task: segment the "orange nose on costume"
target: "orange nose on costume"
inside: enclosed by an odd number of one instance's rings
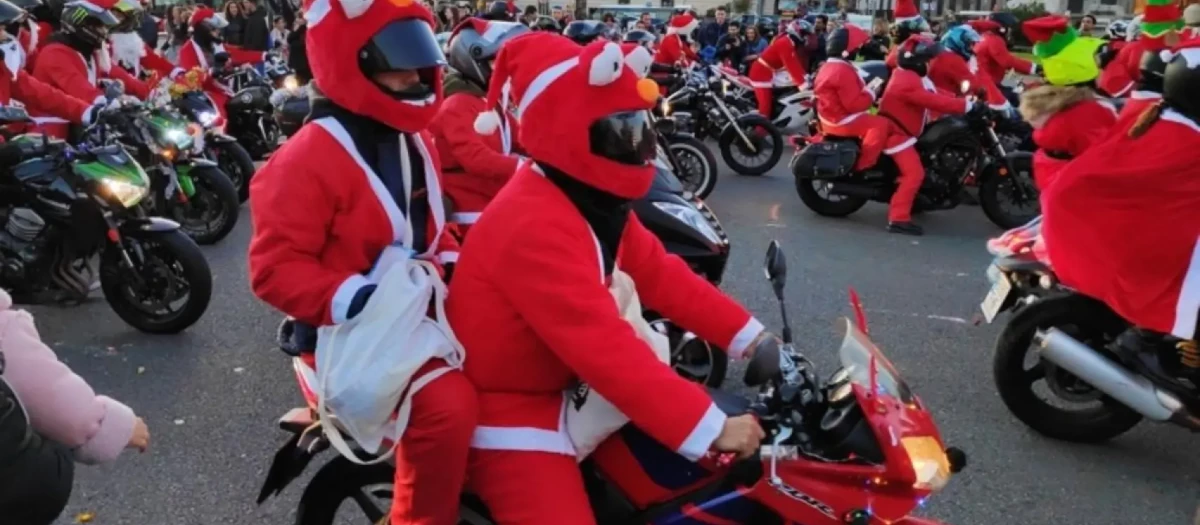
[[[641,98],[647,102],[647,104],[652,106],[657,100],[660,94],[658,84],[653,80],[646,78],[638,80],[637,87],[638,93]]]

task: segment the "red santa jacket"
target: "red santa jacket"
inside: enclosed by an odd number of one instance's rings
[[[684,62],[694,61],[698,59],[696,53],[692,50],[690,45],[684,42],[678,34],[668,34],[662,40],[655,54],[654,62],[661,64],[673,64]]]
[[[1052,98],[1041,111],[1041,115],[1030,119],[1035,128],[1033,139],[1038,148],[1034,156],[1033,165],[1035,182],[1040,191],[1045,191],[1055,179],[1059,171],[1074,159],[1108,136],[1118,117],[1114,107],[1106,102],[1090,96],[1081,99],[1067,91],[1065,95],[1056,100]],[[1028,113],[1030,106],[1030,97],[1026,96],[1022,103],[1022,113]],[[1084,88],[1056,88],[1060,90],[1072,90]],[[1088,90],[1082,93],[1092,93]]]
[[[1186,339],[1196,339],[1197,312],[1200,307],[1200,244],[1200,166],[1195,161],[1195,152],[1200,150],[1200,125],[1169,109],[1144,135],[1134,139],[1120,132],[1088,151],[1062,170],[1043,200],[1043,234],[1057,275],[1068,285],[1086,295],[1102,300],[1122,317],[1140,327]]]
[[[923,131],[924,125],[933,119],[933,115],[950,114],[956,115],[965,113],[972,106],[969,100],[939,93],[931,80],[912,71],[902,68],[896,68],[893,72],[880,102],[879,113],[888,117],[892,130],[892,134],[885,152],[891,154],[902,150],[914,144]]]
[[[785,67],[798,86],[803,83],[807,73],[808,55],[806,50],[798,50],[790,37],[783,35],[772,41],[753,64],[749,72],[749,77],[756,83],[754,87],[769,88],[775,72]],[[757,85],[764,82],[768,85]]]
[[[27,50],[26,67],[29,71],[32,71],[37,52],[48,43],[50,37],[53,32],[53,28],[46,22],[38,21],[35,25],[30,28],[22,28],[18,34],[18,38],[22,45]]]
[[[989,32],[982,35],[981,40],[975,45],[974,49],[980,70],[987,74],[990,79],[997,83],[1002,81],[1010,69],[1019,73],[1030,75],[1036,73],[1036,64],[1032,62],[1015,56],[1009,51],[1005,39],[997,34]]]
[[[481,449],[540,451],[573,456],[574,449],[562,426],[563,392],[579,379],[585,382],[659,442],[693,460],[705,454],[726,420],[701,386],[683,380],[657,358],[620,315],[608,287],[599,241],[577,208],[556,185],[541,175],[534,164],[527,161],[491,204],[472,232],[450,287],[446,313],[469,356],[464,371],[479,391],[480,417],[472,446]],[[631,215],[620,239],[615,265],[634,279],[642,303],[739,357],[764,328],[746,310],[688,269],[685,261],[666,253],[660,241]]]
[[[318,327],[347,320],[350,306],[358,290],[373,283],[364,273],[371,268],[387,246],[397,243],[407,245],[412,241],[405,238],[407,220],[382,182],[362,158],[345,127],[331,116],[311,121],[283,145],[257,173],[252,182],[255,204],[252,215],[254,235],[250,242],[248,258],[251,288],[260,299],[298,320]],[[417,256],[443,263],[457,260],[457,242],[446,232],[438,158],[430,137],[422,133],[413,158],[422,160],[430,212],[427,227],[428,250]]]
[[[978,67],[977,60],[973,55],[970,60],[966,60],[960,55],[947,49],[931,60],[928,66],[928,76],[938,89],[947,93],[957,95],[963,94],[961,88],[964,81],[969,83],[970,94],[974,95],[976,90],[982,88],[986,93],[986,103],[994,109],[1003,109],[1011,106],[994,81]]]
[[[41,82],[27,73],[16,64],[9,65],[9,58],[7,54],[4,61],[0,63],[0,105],[10,105],[14,100],[19,101],[27,106],[45,108],[50,115],[71,123],[82,123],[91,106],[83,101],[68,95],[52,86]],[[9,67],[16,67],[15,75]]]
[[[1097,82],[1097,86],[1111,97],[1120,98],[1127,96],[1135,87],[1137,82],[1140,78],[1140,63],[1142,55],[1147,51],[1160,49],[1162,45],[1160,40],[1140,38],[1127,44],[1118,51],[1116,56],[1102,71]]]
[[[126,94],[142,99],[148,95],[149,89],[144,83],[133,77],[121,68],[112,66],[111,57],[105,48],[98,51],[95,57],[84,57],[81,53],[61,42],[51,42],[39,51],[39,58],[33,69],[33,76],[43,82],[55,87],[68,95],[86,102],[96,103],[104,100],[103,90],[98,87],[98,80],[104,78],[119,80],[124,84]],[[54,116],[56,112],[47,107],[26,101],[31,116],[42,125],[46,133],[61,138],[67,138],[67,121]]]
[[[429,128],[442,161],[446,192],[454,203],[456,210],[450,221],[462,225],[473,224],[486,204],[496,195],[517,169],[519,157],[514,143],[519,131],[517,120],[506,114],[501,115],[501,125],[498,132],[490,135],[481,135],[474,130],[474,122],[477,116],[487,108],[483,96],[472,92],[457,92],[447,96]]]
[[[855,66],[841,59],[831,58],[818,70],[814,82],[814,94],[817,100],[817,113],[822,123],[829,125],[846,125],[870,110],[875,100],[875,95],[866,85]]]

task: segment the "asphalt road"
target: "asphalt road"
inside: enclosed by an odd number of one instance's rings
[[[999,327],[975,327],[970,322],[986,290],[984,240],[997,231],[975,206],[921,216],[927,235],[918,239],[885,233],[885,206],[873,204],[846,220],[817,218],[800,204],[784,164],[764,178],[745,178],[724,172],[710,201],[735,244],[723,288],[753,310],[770,327],[779,330],[777,308],[760,266],[768,240],[780,239],[789,258],[788,304],[802,348],[830,371],[837,343],[833,321],[849,312],[846,289],[856,287],[867,309],[872,335],[934,412],[947,443],[966,450],[970,466],[930,501],[924,513],[955,525],[1050,524],[1123,525],[1183,525],[1196,509],[1198,455],[1188,449],[1191,437],[1182,429],[1146,424],[1106,445],[1084,446],[1053,442],[1032,433],[1010,416],[995,393],[991,378],[991,348]],[[125,326],[99,298],[74,309],[33,307],[43,338],[100,392],[129,403],[147,421],[153,437],[147,454],[130,453],[114,465],[79,469],[74,497],[59,523],[73,523],[85,512],[96,525],[291,524],[300,485],[259,507],[253,504],[270,459],[285,437],[275,426],[276,418],[301,402],[287,359],[270,344],[279,315],[257,301],[248,290],[245,252],[250,232],[248,210],[243,208],[242,221],[230,237],[205,250],[213,269],[215,293],[210,309],[198,324],[179,336],[145,336]],[[728,384],[739,384],[741,367],[731,371]]]

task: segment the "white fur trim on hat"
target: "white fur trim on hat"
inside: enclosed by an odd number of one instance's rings
[[[624,64],[624,56],[618,45],[610,42],[605,45],[602,51],[593,58],[589,67],[589,84],[596,86],[604,86],[610,84],[621,76]]]
[[[483,112],[478,114],[474,122],[474,128],[477,133],[484,135],[491,135],[498,129],[501,123],[500,117],[495,110]]]

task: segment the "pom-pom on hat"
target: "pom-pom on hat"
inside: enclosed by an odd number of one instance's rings
[[[672,17],[666,29],[666,34],[677,34],[688,35],[698,28],[699,24],[695,17],[687,13],[682,13]]]
[[[490,109],[499,106],[506,92],[516,104],[516,114],[521,124],[518,140],[523,150],[534,160],[554,167],[590,186],[621,197],[636,198],[645,194],[653,178],[653,167],[622,164],[591,153],[589,134],[591,124],[615,113],[646,110],[652,108],[658,97],[658,85],[646,78],[652,58],[644,47],[633,44],[620,45],[606,41],[598,41],[582,47],[563,36],[548,32],[533,32],[516,37],[503,45],[495,61],[486,99],[487,111],[478,115],[474,129],[484,135],[493,133],[499,128],[499,117]]]
[[[1140,27],[1142,38],[1149,38],[1156,39],[1164,37],[1167,33],[1178,30],[1184,26],[1177,0],[1147,0],[1144,9]]]
[[[914,21],[922,18],[916,4],[915,0],[896,0],[894,10],[895,23],[899,24],[905,22]]]

